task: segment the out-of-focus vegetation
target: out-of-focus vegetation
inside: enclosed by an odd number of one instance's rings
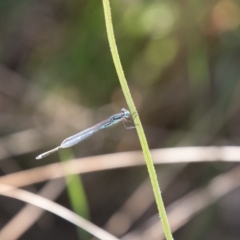
[[[59,161],[58,153],[36,162],[34,157],[42,152],[58,145],[65,138],[106,118],[126,106],[112,60],[108,44],[101,1],[51,0],[47,1],[27,0],[18,1],[2,0],[0,4],[0,135],[0,168],[3,175]],[[240,145],[240,139],[240,3],[234,0],[198,1],[194,0],[184,1],[111,0],[113,20],[118,48],[127,79],[145,129],[150,148],[159,148],[181,146]],[[120,208],[147,176],[146,168],[141,167],[107,171],[99,173],[90,173],[82,176],[89,207],[91,221],[102,227]],[[216,202],[195,217],[174,233],[175,239],[208,240],[239,239],[239,205],[240,191],[236,191],[223,199]],[[173,177],[172,184],[162,193],[167,206],[194,189],[205,186],[213,178],[237,165],[230,163],[200,163],[187,165],[177,177]],[[140,149],[135,130],[127,131],[120,125],[106,130],[72,148],[76,157],[80,157]],[[79,239],[75,227],[65,221],[46,213],[37,223],[27,229],[20,239]],[[18,201],[0,197],[0,226],[4,227],[24,205]],[[129,231],[139,228],[156,212],[154,203],[134,222],[130,222]],[[61,204],[70,208],[70,202],[66,190],[55,200]],[[157,166],[159,176],[167,171],[171,173],[172,165]],[[37,184],[27,189],[36,192],[45,184]],[[128,224],[120,219],[119,226]],[[143,196],[138,203],[145,200]],[[119,237],[127,233],[123,231]]]

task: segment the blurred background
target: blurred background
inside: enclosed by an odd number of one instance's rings
[[[116,74],[109,48],[106,32],[102,5],[102,1],[68,0],[24,0],[20,1],[2,0],[0,4],[0,94],[0,168],[1,176],[32,169],[70,159],[104,154],[125,152],[140,149],[139,141],[135,130],[126,130],[122,124],[99,132],[85,141],[70,149],[61,151],[39,161],[34,161],[37,155],[59,145],[63,139],[107,118],[127,106]],[[194,0],[147,0],[116,0],[111,3],[116,39],[124,70],[151,149],[186,146],[238,146],[240,142],[240,3],[235,0],[200,1]],[[156,221],[157,210],[153,199],[146,166],[119,169],[76,175],[72,182],[72,187],[65,188],[64,179],[44,181],[23,188],[37,194],[45,189],[48,193],[58,188],[52,200],[76,212],[120,238],[127,239],[160,239],[159,225],[152,230]],[[17,200],[0,196],[0,239],[92,239],[92,236],[78,229],[72,224],[50,213],[45,213],[33,219],[37,215],[36,210]],[[240,189],[237,184],[235,189],[224,196],[210,201],[187,221],[179,225],[174,232],[175,239],[208,240],[239,239],[240,231]],[[213,180],[237,168],[237,163],[209,162],[183,164],[164,164],[156,167],[164,200],[166,206],[178,205],[178,201],[198,189],[206,189]],[[197,208],[199,203],[190,201]]]

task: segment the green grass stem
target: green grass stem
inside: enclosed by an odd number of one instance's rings
[[[149,148],[147,142],[141,122],[139,117],[128,86],[124,73],[119,56],[115,39],[114,34],[112,22],[110,5],[109,0],[102,0],[103,2],[104,13],[107,32],[108,39],[112,56],[117,73],[124,95],[130,111],[133,116],[134,114],[134,121],[139,138],[148,170],[153,190],[158,210],[162,224],[166,239],[169,240],[173,240],[173,239],[166,212],[160,190],[155,169],[153,163]]]
[[[81,178],[81,176],[76,174],[74,175],[69,175],[67,171],[64,168],[64,171],[66,171],[65,179],[67,186],[67,190],[71,205],[75,213],[85,218],[85,219],[89,219],[89,209],[87,200],[83,184]],[[72,159],[75,157],[74,156],[71,150],[67,149],[64,150],[66,151],[59,151],[59,154],[61,162],[64,163],[68,159]],[[80,228],[77,229],[79,239],[90,239],[91,235],[87,232],[84,230]]]

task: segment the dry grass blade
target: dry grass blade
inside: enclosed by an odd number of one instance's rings
[[[224,174],[222,174],[216,177],[204,188],[190,192],[190,193],[170,205],[167,209],[169,219],[171,228],[173,232],[180,228],[193,218],[192,217],[202,210],[218,200],[240,186],[240,167],[238,167]],[[158,216],[156,215],[148,221],[145,225],[150,227],[145,227],[145,230],[142,229],[133,231],[123,237],[124,240],[135,240],[139,239],[144,240],[159,240],[164,239],[164,234],[162,229],[158,221]]]
[[[101,171],[109,169],[122,168],[133,166],[143,165],[144,161],[142,153],[138,151],[129,152],[103,155],[72,160],[64,163],[64,167],[61,163],[50,164],[46,166],[7,175],[0,178],[0,183],[18,187],[24,186],[48,180],[65,176],[66,172],[70,175],[71,174],[85,173],[97,171]],[[240,147],[230,147],[227,146],[223,147],[184,147],[160,149],[152,150],[151,153],[155,164],[180,163],[210,161],[224,161],[228,162],[233,161],[240,161]]]
[[[117,236],[121,236],[125,234],[129,229],[135,221],[141,217],[150,207],[154,202],[154,198],[151,191],[152,191],[149,181],[149,179],[145,179],[140,185],[127,200],[124,204],[108,221],[105,225],[104,229],[113,234]],[[179,174],[184,169],[186,165],[179,165],[169,171],[163,171],[160,175],[159,180],[162,184],[161,188],[163,192],[175,179]],[[119,224],[120,221],[123,224]],[[141,199],[141,202],[138,201]],[[148,196],[147,198],[144,196]]]
[[[44,209],[39,208],[34,206],[30,204],[28,204],[20,210],[1,230],[0,233],[0,239],[5,239],[12,240],[19,239],[21,235],[25,233],[42,215],[45,212]],[[52,180],[45,185],[38,194],[43,197],[53,200],[57,198],[65,188],[65,182],[62,178],[57,180]]]
[[[100,228],[88,221],[71,211],[66,208],[47,199],[32,193],[26,191],[21,189],[13,188],[13,187],[2,184],[0,184],[0,193],[1,195],[17,199],[31,204],[46,210],[53,213],[62,218],[70,222],[92,234],[94,236],[100,239],[107,240],[117,240],[117,238]]]

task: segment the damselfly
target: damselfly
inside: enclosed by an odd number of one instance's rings
[[[111,116],[107,119],[93,126],[74,135],[69,137],[62,142],[61,145],[51,150],[41,154],[36,157],[36,159],[41,159],[51,154],[52,153],[57,151],[63,148],[67,148],[75,145],[89,137],[100,130],[103,129],[107,128],[121,121],[131,121],[132,119],[130,112],[126,109],[122,107],[121,112],[122,113],[115,114]],[[124,125],[127,129],[132,128],[134,128],[134,126],[128,127],[125,126],[125,123]]]

